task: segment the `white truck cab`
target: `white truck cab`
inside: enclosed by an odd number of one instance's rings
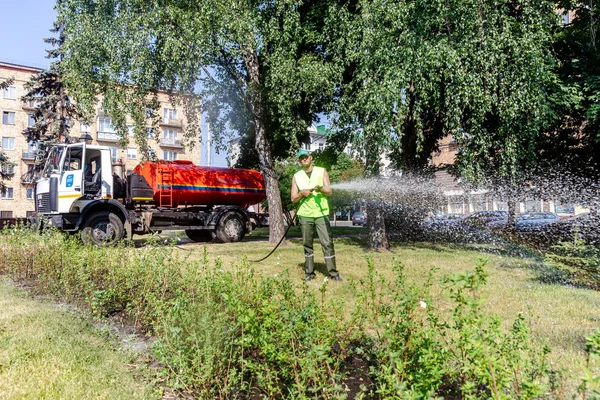
[[[54,226],[62,230],[74,232],[81,231],[89,236],[90,230],[101,236],[111,235],[116,240],[120,240],[124,234],[123,224],[128,219],[126,210],[120,202],[113,200],[114,194],[114,179],[112,169],[112,162],[109,148],[105,146],[88,145],[84,143],[54,145],[50,150],[40,177],[37,182],[35,195],[37,219],[45,219],[47,225]],[[121,220],[120,228],[111,225],[108,214],[113,214],[110,219],[115,220],[113,215],[118,215]],[[91,220],[96,221],[94,226],[89,225]],[[90,229],[84,231],[88,224]],[[105,218],[100,218],[101,213]]]

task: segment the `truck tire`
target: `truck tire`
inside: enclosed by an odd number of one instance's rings
[[[233,211],[229,211],[222,216],[219,221],[216,228],[216,238],[220,241],[224,243],[238,242],[242,240],[245,235],[246,230],[243,218],[239,213]]]
[[[189,239],[195,242],[207,242],[212,240],[213,238],[211,231],[205,230],[185,230],[185,232]]]
[[[116,214],[108,212],[98,212],[91,215],[87,221],[81,235],[82,241],[86,244],[101,246],[111,246],[115,245],[123,238],[125,233],[123,223],[119,217]]]

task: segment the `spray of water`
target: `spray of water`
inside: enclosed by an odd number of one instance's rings
[[[547,208],[552,204],[572,204],[582,215],[570,217],[563,214],[560,222],[544,221],[537,226],[534,220],[532,229],[530,224],[520,224],[509,219],[506,212],[496,212],[494,223],[471,217],[433,221],[426,218],[429,212],[445,210],[448,200],[444,193],[444,189],[432,180],[405,177],[384,179],[380,178],[358,180],[335,184],[331,186],[337,196],[342,195],[349,205],[352,201],[372,206],[378,206],[385,210],[386,224],[392,231],[417,233],[428,238],[432,236],[451,241],[457,240],[471,242],[494,242],[499,240],[498,232],[510,231],[547,242],[571,239],[576,231],[582,238],[591,243],[600,243],[600,220],[598,211],[600,207],[600,191],[598,182],[590,178],[571,175],[562,171],[551,172],[547,171],[543,174],[532,174],[519,185],[496,181],[488,181],[483,188],[476,192],[480,199],[483,198],[487,208],[494,204],[494,208],[508,211],[509,205],[515,208],[515,214],[524,211],[532,211],[525,207],[536,205],[534,211],[555,212]],[[468,204],[472,188],[465,187],[463,200]],[[518,231],[521,226],[529,226],[528,230]],[[544,204],[545,210],[539,204]]]

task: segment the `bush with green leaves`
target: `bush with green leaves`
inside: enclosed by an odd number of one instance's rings
[[[548,348],[535,342],[524,319],[519,316],[508,331],[502,329],[499,319],[484,312],[480,289],[486,283],[485,262],[481,260],[474,271],[442,278],[442,294],[431,295],[431,289],[436,279],[436,270],[431,270],[425,284],[419,286],[409,281],[400,263],[394,263],[395,278],[392,282],[377,272],[372,261],[367,259],[368,273],[364,279],[349,283],[355,292],[356,304],[343,304],[329,294],[327,279],[318,289],[291,279],[287,272],[268,277],[260,276],[245,259],[235,266],[223,266],[219,260],[209,261],[206,250],[199,261],[193,261],[173,248],[158,243],[140,248],[124,245],[114,248],[83,246],[77,237],[49,231],[40,235],[20,228],[0,232],[0,272],[27,282],[37,293],[48,293],[87,308],[97,316],[118,315],[133,322],[143,331],[156,337],[152,355],[161,367],[161,381],[183,395],[201,398],[244,398],[257,397],[289,399],[321,398],[326,399],[363,398],[397,399],[446,397],[511,399],[556,398],[562,377],[549,369],[546,359]],[[586,380],[585,393],[593,393],[597,379],[591,371]],[[436,304],[439,295],[446,299],[441,305]],[[596,356],[598,346],[590,346]]]
[[[556,245],[551,247],[551,252],[546,254],[545,261],[551,266],[557,269],[568,283],[600,290],[600,249],[596,246],[588,244],[576,235],[572,241],[561,242]]]

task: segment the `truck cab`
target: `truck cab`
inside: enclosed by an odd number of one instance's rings
[[[124,225],[128,220],[126,211],[122,204],[114,199],[115,185],[112,169],[110,152],[107,147],[88,145],[84,143],[54,145],[50,150],[44,166],[36,185],[35,200],[36,214],[33,218],[36,225],[46,224],[68,232],[82,231],[85,237],[84,241],[97,242],[111,242],[120,240],[124,235]]]

